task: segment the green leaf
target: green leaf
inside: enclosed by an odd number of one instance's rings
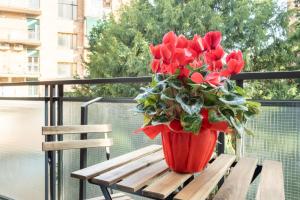
[[[232,107],[238,110],[244,111],[248,111],[248,107],[247,107],[243,105],[238,105],[234,107]]]
[[[225,121],[227,120],[226,117],[225,117],[221,114],[216,111],[217,110],[211,109],[210,109],[208,113],[208,118],[210,122],[216,122]]]
[[[158,109],[165,110],[167,107],[167,105],[163,102],[160,101],[156,103],[157,110]]]
[[[204,84],[200,84],[190,83],[187,85],[189,85],[195,89],[201,88],[204,89],[208,88],[208,86]]]
[[[237,114],[236,111],[235,111],[232,109],[228,107],[224,107],[226,108],[221,108],[219,109],[220,111],[223,115],[224,116],[230,121],[230,118],[233,117],[233,119],[236,115]]]
[[[145,104],[141,103],[139,104],[135,107],[134,111],[138,113],[144,113],[145,112],[144,107],[144,105]]]
[[[216,94],[210,93],[203,93],[204,101],[204,106],[207,107],[215,106],[217,101],[218,101],[218,96]]]
[[[180,105],[182,109],[186,112],[191,115],[198,113],[199,113],[203,105],[203,98],[201,96],[197,97],[192,97],[190,96],[186,93],[178,93],[176,96],[176,100]]]
[[[162,113],[164,114],[162,114],[158,116],[154,116],[152,119],[152,123],[153,125],[158,124],[169,122],[171,119],[168,118],[166,114]]]
[[[156,86],[149,90],[149,93],[154,94],[160,94],[164,89],[166,84],[165,83],[161,83],[161,82],[156,85]]]
[[[147,98],[144,102],[144,107],[151,106],[155,105],[156,103],[156,99],[152,98]]]
[[[144,121],[143,125],[146,126],[150,124],[152,119],[152,118],[147,115],[144,115]]]
[[[154,106],[147,106],[145,109],[145,113],[149,115],[155,115],[156,114],[156,110]]]
[[[242,137],[240,136],[243,135],[245,131],[244,128],[244,127],[240,122],[238,119],[231,117],[230,116],[230,121],[232,125],[235,129],[238,134],[238,137]]]
[[[154,76],[154,80],[157,82],[160,82],[164,80],[165,78],[164,74],[158,73],[157,72]]]
[[[236,93],[242,96],[246,96],[246,93],[244,89],[238,86],[235,86],[234,90],[235,88],[235,93]]]
[[[240,105],[245,103],[246,102],[244,97],[232,94],[228,94],[230,95],[224,95],[224,97],[219,98],[220,101],[226,104],[231,105]]]
[[[181,81],[182,80],[176,79],[170,79],[172,80],[168,80],[170,81],[168,82],[171,87],[177,89],[178,90],[183,89],[183,85]]]
[[[182,126],[185,131],[191,132],[195,134],[198,134],[199,131],[202,123],[202,116],[200,114],[196,114],[196,113],[192,115],[186,114],[185,113],[181,115],[180,121]]]
[[[163,100],[170,100],[174,101],[175,99],[174,95],[173,94],[172,88],[165,88],[162,92],[160,98]]]
[[[228,79],[225,79],[224,83],[225,81],[225,84],[224,84],[227,90],[227,91],[231,92],[235,87],[234,82]]]

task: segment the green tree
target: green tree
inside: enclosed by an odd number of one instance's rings
[[[90,44],[90,50],[89,61],[86,65],[89,73],[89,78],[131,76],[135,76],[150,75],[150,69],[149,65],[151,58],[148,47],[150,43],[156,44],[161,42],[162,36],[168,31],[172,30],[179,34],[183,34],[190,38],[195,34],[202,35],[211,30],[220,30],[223,34],[223,46],[228,49],[233,49],[238,48],[242,50],[246,59],[246,66],[244,71],[278,71],[293,70],[298,69],[295,59],[295,53],[293,49],[296,44],[297,37],[294,34],[288,38],[288,13],[286,8],[282,8],[276,1],[267,0],[263,1],[259,0],[233,0],[229,1],[217,0],[133,0],[130,5],[120,10],[116,17],[112,16],[107,20],[98,23],[91,33],[89,38]],[[120,96],[132,96],[136,94],[138,86],[111,85],[107,86],[86,89],[85,95],[88,93],[97,95]],[[277,88],[272,88],[274,84],[266,82],[270,87],[269,92],[273,93],[272,90]],[[297,93],[299,84],[293,82]],[[253,83],[255,88],[262,84]],[[266,96],[265,91],[259,96]]]

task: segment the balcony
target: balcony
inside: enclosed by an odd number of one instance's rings
[[[39,29],[38,26],[36,30],[25,30],[11,29],[1,28],[0,33],[0,43],[18,44],[22,44],[26,46],[33,47],[37,47],[41,45],[40,41],[39,40]]]
[[[25,77],[29,78],[29,77],[33,78],[37,78],[39,75],[39,68],[36,64],[35,66],[31,65],[26,65],[28,66],[18,67],[11,67],[3,68],[5,67],[0,68],[0,77]]]
[[[25,14],[28,16],[37,16],[41,15],[40,6],[40,1],[38,0],[0,0],[0,11],[5,12],[21,14]]]
[[[0,195],[16,199],[43,199],[45,195],[44,189],[48,191],[46,175],[49,169],[45,161],[45,155],[41,150],[41,143],[45,140],[41,135],[41,127],[50,121],[51,125],[56,124],[80,124],[81,105],[91,97],[64,97],[63,88],[68,85],[87,85],[130,84],[141,85],[150,81],[151,77],[96,79],[88,80],[70,80],[35,82],[0,84],[0,88],[11,89],[15,87],[44,87],[45,96],[39,97],[0,97],[0,119],[2,123],[7,125],[1,130],[2,134],[0,143],[1,155],[3,165],[0,165]],[[254,131],[255,136],[246,136],[239,142],[242,147],[243,155],[258,158],[260,162],[267,159],[278,160],[283,163],[286,199],[296,200],[299,196],[300,192],[298,177],[300,172],[299,164],[300,145],[299,147],[300,135],[299,119],[300,115],[300,100],[259,100],[262,104],[262,111],[259,116],[248,123],[248,127]],[[143,120],[141,115],[133,115],[132,108],[136,105],[132,97],[116,98],[107,96],[100,101],[96,101],[90,108],[87,118],[89,124],[100,123],[112,123],[113,131],[112,136],[115,142],[111,150],[113,157],[154,143],[159,144],[161,139],[150,140],[142,134],[133,135],[132,132],[140,126]],[[78,150],[63,151],[63,159],[57,159],[57,177],[52,174],[51,180],[55,179],[59,193],[66,199],[77,199],[79,184],[77,180],[70,178],[70,173],[79,168],[79,161],[81,157]],[[281,79],[300,79],[300,71],[296,72],[272,73],[245,73],[232,77],[240,85],[249,86],[252,81],[269,81]],[[89,165],[105,160],[105,150],[91,149],[89,153],[88,160]],[[88,184],[87,189],[88,198],[101,195],[95,186]],[[22,185],[21,189],[16,190],[10,186],[15,183]],[[247,199],[255,199],[255,193],[250,190]],[[253,183],[251,187],[257,187],[259,177]],[[65,136],[65,140],[75,136]],[[230,152],[230,148],[225,148],[225,152]],[[15,124],[22,124],[22,126],[15,126]],[[90,135],[94,138],[97,135]],[[11,172],[6,175],[6,171]]]

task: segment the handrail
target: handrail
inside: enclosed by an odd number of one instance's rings
[[[88,123],[88,107],[94,103],[101,101],[103,98],[104,97],[98,97],[83,103],[81,106],[81,125],[87,125]],[[80,169],[87,167],[87,148],[82,148],[84,149],[80,149]],[[79,200],[87,199],[86,198],[86,181],[82,180],[80,180],[79,187]],[[80,139],[82,140],[86,140],[88,135],[87,133],[81,133],[80,135]],[[109,149],[107,146],[106,148],[106,155],[109,160],[110,152],[109,154]],[[105,132],[105,137],[107,137],[107,135]]]
[[[15,86],[38,85],[71,85],[94,84],[104,84],[127,83],[141,83],[150,82],[151,80],[151,76],[143,76],[139,77],[123,77],[107,78],[85,79],[74,79],[62,80],[36,81],[21,82],[9,83],[0,83],[0,87],[3,86]],[[263,79],[267,80],[272,79],[293,79],[300,78],[300,71],[290,71],[286,72],[245,72],[235,75],[230,78],[233,80],[256,80]]]

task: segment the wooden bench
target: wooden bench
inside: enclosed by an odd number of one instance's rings
[[[46,141],[42,143],[42,151],[57,151],[61,150],[90,148],[103,147],[109,147],[113,145],[113,141],[112,138],[108,138],[107,134],[112,132],[112,128],[110,124],[101,124],[99,125],[82,125],[60,126],[48,126],[42,127],[42,134],[46,136],[53,135],[75,134],[90,133],[99,133],[104,135],[104,138],[100,139],[92,139],[78,140],[56,141]],[[112,195],[112,199],[119,200],[131,200],[131,198],[123,193],[116,193]],[[98,200],[105,199],[104,197],[97,197],[89,200]]]
[[[216,188],[221,179],[225,176],[225,181],[213,197],[217,200],[241,200],[245,198],[257,167],[257,159],[245,157],[236,162],[236,156],[232,155],[222,154],[215,159],[199,174],[179,174],[171,171],[167,166],[164,160],[162,149],[160,145],[152,145],[98,164],[73,172],[70,176],[88,181],[99,186],[103,192],[107,191],[107,188],[111,188],[145,197],[156,199],[196,200],[200,200],[208,198]],[[262,168],[259,187],[257,194],[257,199],[262,200],[284,200],[283,176],[281,163],[276,161],[264,161]]]

